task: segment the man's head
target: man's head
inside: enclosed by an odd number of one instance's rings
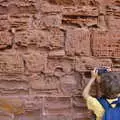
[[[120,73],[116,72],[105,72],[107,73],[103,73],[101,76],[101,83],[100,81],[101,88],[101,92],[103,93],[103,97],[104,96],[107,98],[113,98],[117,97],[117,96],[120,92]]]

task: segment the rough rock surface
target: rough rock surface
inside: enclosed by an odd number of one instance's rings
[[[120,71],[120,7],[120,0],[0,0],[0,120],[89,120],[93,117],[90,111],[87,110],[84,99],[83,99],[81,94],[90,77],[90,72],[94,67],[105,66],[112,67],[113,71]],[[96,85],[93,86],[92,94],[96,96]]]

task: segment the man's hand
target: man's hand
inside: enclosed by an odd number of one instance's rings
[[[106,68],[108,72],[109,72],[113,70],[109,67]]]
[[[98,71],[97,68],[94,68],[93,72],[92,70],[91,73],[91,79],[95,79],[93,80],[97,79],[98,75]]]
[[[99,84],[101,80],[101,77],[98,73],[98,68],[94,68],[93,72],[92,70],[91,72],[92,80],[96,80]],[[105,67],[105,68],[107,71],[108,72],[112,71],[110,67]]]

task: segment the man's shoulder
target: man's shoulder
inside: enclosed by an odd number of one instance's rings
[[[91,110],[95,113],[97,117],[101,117],[103,115],[104,111],[104,109],[97,99],[98,98],[91,96],[87,96],[89,97],[86,97],[87,106],[89,110]]]
[[[88,95],[90,96],[86,97],[87,106],[90,108],[94,108],[93,109],[97,107],[98,108],[102,109],[102,107],[98,100],[98,98]]]

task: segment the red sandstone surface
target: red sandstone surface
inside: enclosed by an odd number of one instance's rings
[[[0,120],[90,120],[92,117],[91,112],[87,110],[84,99],[83,99],[81,94],[90,77],[90,70],[95,67],[104,66],[110,66],[115,71],[120,71],[120,36],[119,32],[120,26],[120,0],[0,0]],[[93,95],[96,95],[95,85],[92,91]]]

